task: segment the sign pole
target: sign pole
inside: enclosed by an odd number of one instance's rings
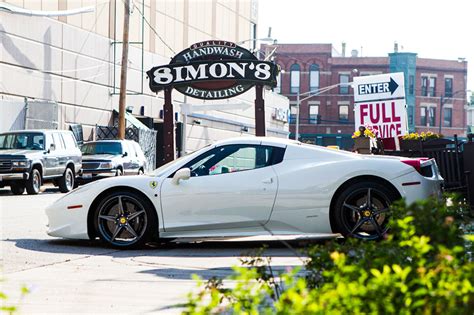
[[[265,136],[266,132],[265,123],[265,108],[263,96],[263,86],[261,85],[256,85],[255,88],[256,93],[255,106],[255,122],[256,136]]]
[[[164,89],[164,100],[165,100],[163,108],[163,139],[164,153],[163,164],[167,163],[174,160],[175,156],[174,143],[174,114],[172,100],[172,86]]]

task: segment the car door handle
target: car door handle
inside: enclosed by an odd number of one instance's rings
[[[270,179],[266,179],[262,181],[262,183],[267,184],[272,184],[273,182],[273,178],[268,178]]]

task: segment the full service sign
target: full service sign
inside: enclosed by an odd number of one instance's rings
[[[404,82],[404,73],[390,73],[379,75],[358,77],[354,78],[355,125],[356,131],[361,126],[369,127],[375,132],[377,137],[384,138],[392,138],[397,136],[404,135],[408,132]]]
[[[168,65],[155,67],[147,72],[150,82],[150,89],[155,92],[171,87],[175,88],[182,93],[189,96],[202,99],[220,99],[232,97],[243,93],[256,84],[271,86],[276,86],[276,79],[278,72],[277,66],[272,62],[260,61],[249,51],[230,42],[222,41],[207,41],[195,44],[175,56]]]

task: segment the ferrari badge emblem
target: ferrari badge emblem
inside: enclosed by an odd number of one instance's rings
[[[155,181],[151,181],[149,184],[150,188],[155,189],[157,186],[157,182]]]

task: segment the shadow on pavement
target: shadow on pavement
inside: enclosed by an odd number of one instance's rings
[[[43,186],[39,195],[44,194],[61,194],[61,191],[60,193],[59,188],[53,186],[49,186],[45,187]],[[3,188],[1,189],[0,190],[0,197],[4,197],[11,196],[11,197],[16,196],[31,196],[26,193],[26,192],[21,195],[14,195],[9,188]]]
[[[54,240],[36,239],[6,239],[5,242],[13,242],[19,248],[37,252],[68,254],[96,255],[109,255],[113,257],[137,257],[141,256],[154,257],[223,257],[248,255],[256,250],[266,246],[268,254],[274,257],[303,256],[306,248],[311,245],[320,244],[325,241],[289,241],[286,245],[278,241],[268,241],[262,242],[254,241],[248,242],[240,241],[236,242],[230,241],[204,241],[193,243],[172,243],[160,244],[152,243],[141,249],[133,250],[122,250],[109,247],[98,241],[53,239]],[[288,244],[292,249],[287,248]]]

